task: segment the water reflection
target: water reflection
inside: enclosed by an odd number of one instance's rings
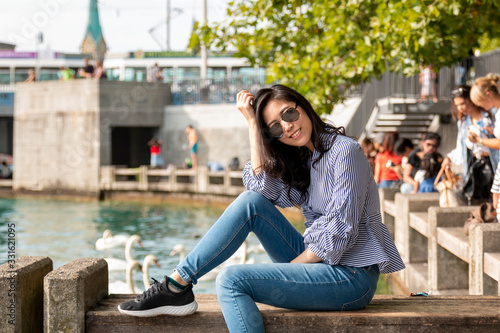
[[[35,199],[0,199],[0,225],[2,235],[6,235],[8,223],[16,223],[16,257],[27,256],[49,256],[53,261],[55,269],[72,260],[81,257],[110,257],[124,259],[124,246],[102,251],[95,250],[95,241],[102,236],[104,229],[110,229],[114,234],[139,235],[142,239],[143,247],[134,246],[132,254],[140,263],[148,253],[156,255],[162,267],[150,267],[150,275],[160,280],[164,274],[169,274],[179,261],[179,257],[170,257],[169,253],[176,244],[182,243],[188,252],[192,250],[199,240],[222,213],[222,208],[206,206],[197,206],[166,204],[157,205],[141,203],[89,202],[81,202]],[[7,262],[6,237],[0,237],[0,264]],[[198,293],[214,293],[213,283],[207,282],[196,287]],[[123,271],[119,273],[110,273],[110,280],[117,279],[125,280]],[[135,284],[143,288],[141,272],[134,274]],[[267,256],[262,253],[257,255],[256,262],[268,262]],[[251,234],[249,244],[258,245],[258,240]]]
[[[104,251],[98,251],[95,247],[96,240],[101,238],[104,230],[109,229],[115,234],[140,235],[144,247],[134,246],[132,252],[133,257],[142,263],[143,258],[148,254],[153,254],[158,258],[161,268],[150,266],[150,276],[159,280],[166,274],[170,274],[179,261],[179,257],[169,257],[172,247],[179,243],[183,244],[187,252],[191,251],[220,215],[224,208],[205,205],[129,203],[119,202],[82,202],[36,199],[0,199],[0,264],[7,262],[7,225],[14,222],[16,226],[16,257],[27,256],[49,256],[53,261],[54,269],[80,257],[108,257],[125,259],[124,245]],[[200,281],[195,289],[195,293],[215,293],[214,281]],[[270,261],[264,252],[248,254],[257,263]],[[110,282],[117,279],[125,281],[125,272],[110,272]],[[260,244],[254,234],[250,234],[247,246],[255,248]],[[143,290],[142,275],[139,271],[133,275],[135,284]]]

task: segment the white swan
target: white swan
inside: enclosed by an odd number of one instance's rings
[[[103,237],[98,239],[96,242],[95,246],[97,250],[104,250],[119,246],[126,244],[126,243],[129,238],[129,236],[123,235],[117,235],[113,236],[112,232],[108,229],[106,229],[103,233]]]
[[[170,256],[173,256],[179,253],[180,257],[179,259],[179,263],[183,261],[184,260],[186,256],[186,252],[184,247],[183,244],[176,244],[173,248],[170,254]]]
[[[133,261],[134,259],[131,253],[133,244],[136,242],[142,247],[141,237],[137,235],[133,235],[128,238],[125,248],[125,260],[114,258],[104,258],[108,263],[108,271],[115,271],[126,270],[127,266],[127,263]]]
[[[224,267],[237,264],[247,264],[253,263],[253,259],[249,260],[247,258],[247,240],[245,240],[238,250],[229,258],[224,262],[207,273],[197,280],[202,281],[214,280],[218,274]],[[186,256],[186,252],[184,246],[181,244],[176,244],[170,254],[170,256],[176,255],[178,252],[180,255],[179,264]]]
[[[155,264],[155,266],[160,267],[161,267],[155,255],[149,254],[144,258],[143,263],[143,281],[145,289],[147,289],[151,288],[151,285],[149,281],[149,267],[151,263]]]
[[[134,284],[133,279],[133,273],[136,269],[141,270],[141,266],[139,262],[135,260],[133,260],[128,263],[126,270],[125,278],[125,282],[119,280],[110,282],[108,286],[110,294],[128,294],[130,293],[135,294],[141,292]]]

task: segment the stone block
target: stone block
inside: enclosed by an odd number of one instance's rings
[[[98,258],[79,258],[55,270],[46,276],[44,280],[44,331],[48,333],[51,332],[60,332],[85,333],[85,314],[88,309],[99,301],[108,294],[108,268],[105,260]]]
[[[447,227],[463,227],[465,220],[470,216],[470,212],[478,207],[473,206],[447,207],[430,207],[428,210],[428,269],[429,285],[430,291],[436,291],[446,289],[460,289],[468,287],[468,264],[448,251],[438,244],[437,235],[437,231],[438,227],[446,228]]]
[[[0,266],[0,331],[3,333],[21,333],[28,332],[32,333],[43,332],[43,282],[44,276],[52,270],[53,266],[52,260],[48,257],[34,256],[25,256],[17,259],[13,262],[8,262]]]
[[[484,223],[471,225],[469,235],[470,244],[469,287],[469,294],[474,295],[497,294],[497,290],[485,290],[484,268],[483,264],[484,254],[486,252],[500,252],[500,223]]]
[[[397,209],[395,219],[395,244],[399,251],[404,262],[407,263],[424,262],[427,255],[427,247],[422,245],[424,241],[421,234],[414,230],[410,226],[410,212],[426,212],[430,206],[439,206],[439,193],[429,193],[409,194],[395,193],[395,200]],[[404,283],[406,282],[404,277],[402,277]]]

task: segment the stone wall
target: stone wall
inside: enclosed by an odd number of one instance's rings
[[[185,130],[186,126],[191,124],[197,131],[199,140],[198,147],[198,155],[199,165],[204,165],[212,161],[217,161],[226,168],[232,157],[239,157],[241,167],[250,157],[248,126],[246,120],[236,108],[236,104],[220,104],[216,105],[196,105],[166,106],[165,111],[164,128],[163,132],[164,150],[163,157],[166,164],[174,164],[180,166],[190,154]]]
[[[96,196],[99,191],[99,166],[109,164],[111,146],[110,131],[113,126],[162,126],[163,107],[170,101],[170,90],[168,84],[161,84],[88,80],[73,80],[71,81],[50,81],[31,84],[18,84],[15,96],[14,125],[14,161],[15,169],[13,187],[15,191],[26,190]]]

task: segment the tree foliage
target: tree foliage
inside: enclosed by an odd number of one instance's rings
[[[231,49],[236,50],[236,56],[245,57],[253,64],[264,66],[271,78],[296,89],[308,97],[319,113],[330,112],[333,106],[342,96],[342,92],[347,88],[369,80],[382,74],[386,71],[401,71],[407,75],[416,74],[420,60],[425,64],[433,64],[438,67],[447,66],[465,58],[471,48],[477,47],[479,38],[485,33],[496,34],[499,30],[498,20],[500,11],[499,0],[283,0],[237,0],[230,3],[227,13],[228,20],[211,26],[199,27],[198,32],[206,46],[222,50]]]

